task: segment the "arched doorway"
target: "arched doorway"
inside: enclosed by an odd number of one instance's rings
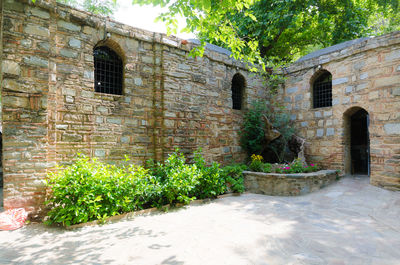
[[[370,152],[369,129],[369,116],[368,112],[364,109],[359,107],[354,107],[345,112],[345,142],[346,146],[345,155],[345,169],[347,174],[358,175],[370,175]]]

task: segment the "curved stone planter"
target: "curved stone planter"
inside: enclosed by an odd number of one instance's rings
[[[244,184],[247,191],[253,193],[277,196],[294,196],[306,194],[320,189],[339,179],[338,172],[335,170],[322,170],[317,172],[309,173],[283,174],[271,173],[266,173],[246,171],[243,172],[244,176]]]

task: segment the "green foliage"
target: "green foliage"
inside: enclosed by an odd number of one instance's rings
[[[162,190],[162,197],[165,199],[164,203],[168,203],[181,202],[187,204],[192,200],[197,198],[191,195],[192,190],[199,184],[199,177],[201,173],[198,169],[196,165],[189,165],[185,163],[185,158],[182,154],[175,152],[169,156],[167,160],[163,163],[157,163],[155,168],[150,168],[150,172],[155,176]]]
[[[70,5],[70,6],[88,11],[95,14],[99,14],[103,15],[108,16],[112,15],[116,10],[117,6],[117,1],[115,0],[57,0],[57,2],[64,4]]]
[[[186,204],[195,199],[211,198],[224,193],[226,189],[225,178],[221,177],[221,170],[217,162],[208,167],[199,151],[195,153],[194,164],[187,164],[183,155],[176,150],[164,163],[159,163],[149,160],[147,164],[148,169],[133,164],[123,163],[119,165],[110,165],[100,162],[96,159],[90,159],[84,156],[79,156],[73,164],[65,168],[61,168],[55,173],[48,174],[47,185],[51,191],[47,203],[50,209],[46,223],[50,224],[55,223],[62,224],[67,226],[79,223],[95,220],[104,220],[108,217],[123,213],[151,207],[161,207],[166,204],[174,205],[179,202]]]
[[[253,154],[259,154],[262,150],[265,142],[264,131],[264,124],[262,116],[266,111],[267,107],[265,101],[255,101],[251,103],[249,108],[244,115],[244,121],[242,129],[240,133],[240,141],[242,148],[246,151],[249,156]]]
[[[274,152],[276,156],[279,163],[282,163],[284,160],[284,156],[287,149],[288,143],[289,141],[295,133],[295,130],[291,123],[289,114],[282,109],[276,111],[272,109],[267,109],[266,113],[265,113],[269,120],[272,124],[274,128],[278,130],[282,136],[269,143],[268,148]]]
[[[251,157],[251,162],[249,166],[249,169],[253,171],[259,172],[263,171],[263,163],[262,161],[263,159],[261,155],[257,155],[253,154]]]
[[[60,223],[67,226],[78,223],[85,222],[97,219],[103,219],[124,212],[137,210],[149,205],[159,187],[154,178],[148,174],[147,170],[139,166],[131,165],[127,167],[123,165],[122,166],[108,165],[100,162],[95,159],[90,159],[84,156],[80,156],[72,165],[60,170],[56,173],[51,173],[47,181],[47,185],[51,188],[51,196],[46,203],[52,208],[48,213],[48,218],[47,223]]]
[[[197,150],[195,153],[194,160],[194,164],[200,172],[198,179],[199,182],[197,186],[195,187],[194,194],[198,199],[211,198],[224,193],[226,190],[225,180],[221,176],[221,172],[220,165],[214,162],[209,166],[207,166],[203,157],[201,154],[201,149]]]
[[[314,172],[320,170],[320,168],[316,165],[311,163],[310,165],[304,165],[299,158],[295,160],[291,164],[283,165],[279,167],[278,166],[275,170],[276,173],[283,173],[287,174],[300,173],[307,173]]]
[[[275,154],[279,162],[283,161],[288,142],[295,133],[294,127],[291,124],[290,117],[288,113],[284,111],[284,109],[268,107],[266,101],[253,101],[244,115],[244,120],[242,129],[240,133],[241,137],[240,141],[242,148],[246,151],[249,156],[253,154],[260,154],[265,146],[264,125],[263,114],[267,117],[272,124],[274,128],[280,132],[282,136],[268,144],[267,148],[271,149]]]
[[[235,165],[226,166],[222,168],[221,177],[225,180],[226,184],[230,189],[232,192],[241,193],[245,191],[244,184],[243,171],[247,169],[247,165],[237,164]]]

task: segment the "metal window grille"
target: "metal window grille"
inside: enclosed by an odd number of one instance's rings
[[[123,66],[122,60],[114,51],[109,48],[105,46],[95,47],[93,54],[94,54],[95,90],[97,92],[111,94],[122,95]]]
[[[314,82],[313,89],[313,107],[316,108],[327,107],[332,106],[332,78],[331,73],[327,72],[323,74]]]
[[[232,108],[237,110],[241,110],[242,106],[243,91],[244,89],[245,82],[244,77],[239,74],[237,74],[233,77],[232,82],[232,87],[231,85],[232,93],[232,100],[233,104]]]

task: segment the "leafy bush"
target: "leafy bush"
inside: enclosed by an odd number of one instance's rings
[[[150,169],[151,173],[155,176],[158,182],[162,189],[162,195],[164,199],[164,203],[172,203],[176,202],[189,203],[191,200],[196,199],[192,194],[192,190],[199,184],[199,180],[200,171],[198,170],[196,165],[189,165],[185,163],[185,158],[182,154],[175,152],[169,156],[167,160],[163,163],[158,163]]]
[[[252,154],[259,154],[262,150],[265,142],[264,131],[264,123],[262,117],[264,113],[265,115],[266,109],[266,103],[263,101],[253,101],[250,106],[246,113],[244,115],[244,120],[243,127],[240,133],[241,137],[240,140],[242,148],[246,151],[249,156]]]
[[[197,198],[205,198],[214,197],[225,192],[226,188],[226,181],[221,175],[221,170],[217,162],[208,167],[199,151],[195,155],[194,164],[186,164],[184,156],[177,151],[169,156],[165,163],[156,163],[151,160],[147,162],[148,169],[135,165],[110,165],[100,162],[96,159],[91,159],[81,155],[72,165],[60,169],[55,173],[50,173],[46,184],[50,189],[50,196],[46,203],[51,207],[46,221],[47,224],[57,223],[68,226],[74,224],[105,218],[126,212],[152,207],[160,207],[166,204],[174,204],[178,202],[188,203]]]
[[[121,166],[109,165],[102,163],[95,159],[90,159],[84,156],[80,156],[73,164],[55,173],[51,173],[47,181],[47,185],[51,188],[51,196],[46,203],[52,208],[48,213],[47,223],[61,223],[68,226],[74,224],[99,219],[103,219],[124,212],[133,211],[150,205],[152,200],[157,197],[157,193],[160,189],[156,180],[142,167],[134,165],[127,166]]]
[[[226,190],[225,180],[221,176],[221,172],[220,165],[214,162],[209,166],[207,166],[203,157],[201,154],[201,148],[195,152],[194,161],[200,173],[198,179],[199,183],[195,186],[194,194],[198,199],[202,199],[206,198],[215,197],[218,195],[223,194]]]
[[[242,164],[235,164],[237,165],[232,165],[223,167],[222,170],[221,175],[225,182],[232,192],[241,193],[245,191],[244,184],[243,171],[247,169],[247,166]]]

